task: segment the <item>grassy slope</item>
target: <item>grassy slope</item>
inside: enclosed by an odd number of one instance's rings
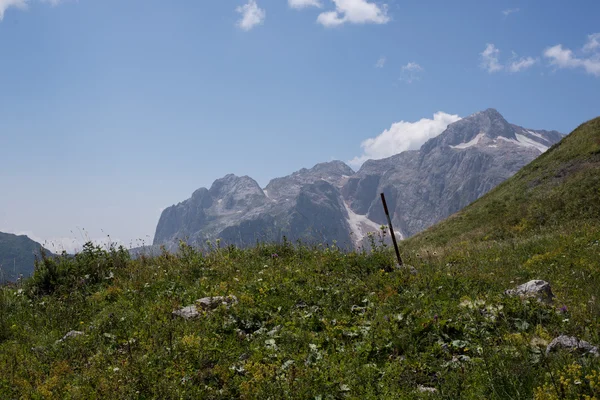
[[[416,236],[412,243],[440,245],[466,240],[470,241],[477,240],[502,239],[527,236],[539,232],[546,232],[556,229],[569,230],[574,226],[576,230],[583,224],[597,225],[600,217],[600,117],[582,125],[567,137],[502,184],[463,210],[441,223]]]
[[[35,255],[40,253],[42,246],[36,242],[23,235],[19,236],[0,232],[0,283],[6,281],[13,281],[17,279],[19,275],[28,276],[32,274],[34,267]]]
[[[187,249],[180,254],[130,260],[125,252],[102,252],[90,247],[75,258],[48,260],[22,288],[5,288],[0,297],[0,398],[322,398],[357,398],[536,399],[580,398],[582,394],[597,395],[599,360],[566,352],[544,357],[545,344],[559,334],[572,334],[600,345],[600,245],[598,175],[599,119],[586,124],[515,177],[453,218],[402,244],[404,256],[419,274],[390,269],[394,256],[384,247],[370,255],[342,252],[337,249],[263,245],[247,250],[224,248],[202,255]],[[236,294],[240,303],[230,308],[222,307],[190,322],[171,317],[171,311],[203,296]],[[503,296],[504,290],[534,278],[550,280],[558,299],[550,306]],[[83,331],[85,335],[55,343],[72,328]],[[438,389],[434,395],[418,391],[419,384]]]

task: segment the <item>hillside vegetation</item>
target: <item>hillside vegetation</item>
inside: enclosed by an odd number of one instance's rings
[[[24,235],[17,235],[0,232],[0,283],[17,280],[21,275],[26,277],[31,275],[33,271],[36,255],[39,256],[42,246],[38,243],[30,239]]]
[[[600,345],[600,118],[583,125],[518,174],[458,214],[401,245],[405,261],[414,268],[395,268],[393,254],[380,237],[373,237],[375,252],[343,252],[333,244],[311,247],[295,243],[263,244],[244,250],[216,243],[203,252],[182,245],[179,253],[131,259],[125,249],[106,251],[88,245],[77,257],[44,258],[31,279],[0,292],[0,398],[278,399],[282,398],[317,399],[407,399],[430,398],[457,399],[600,399],[600,360],[590,353],[562,350],[546,354],[546,346],[561,333]],[[504,291],[535,278],[549,281],[556,297],[551,304],[505,295]],[[206,296],[234,296],[214,308],[200,309],[197,318],[187,320],[171,313]]]

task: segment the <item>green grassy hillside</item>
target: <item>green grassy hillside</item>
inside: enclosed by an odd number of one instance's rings
[[[0,232],[0,283],[7,281],[15,281],[21,276],[28,277],[33,273],[35,258],[37,254],[39,257],[42,246],[36,242],[23,235],[19,236]]]
[[[342,251],[335,247],[308,247],[294,244],[262,245],[246,250],[218,246],[203,254],[184,246],[179,254],[132,260],[125,250],[104,251],[89,245],[78,256],[44,260],[33,277],[19,286],[0,291],[0,398],[231,399],[381,399],[561,399],[600,398],[600,360],[594,356],[566,351],[544,354],[549,341],[563,333],[600,345],[600,204],[599,179],[600,119],[585,124],[509,181],[449,220],[402,244],[403,257],[416,271],[394,268],[393,253],[382,244],[371,254]],[[506,296],[503,291],[533,279],[547,279],[557,297],[552,304]],[[204,311],[196,319],[186,320],[171,313],[203,297],[235,295],[239,302]],[[61,340],[66,333],[73,330],[82,334]]]

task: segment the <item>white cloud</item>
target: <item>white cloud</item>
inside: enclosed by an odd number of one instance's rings
[[[419,79],[419,73],[424,70],[418,63],[414,62],[410,62],[401,67],[401,75],[400,80],[409,83],[411,83]]]
[[[499,64],[499,53],[500,51],[496,48],[494,44],[488,43],[484,51],[480,53],[481,59],[481,67],[485,69],[490,73],[494,73],[503,69],[503,65]]]
[[[7,9],[12,8],[17,8],[22,10],[26,10],[29,6],[31,0],[0,0],[0,21],[2,21],[5,13]],[[50,4],[52,6],[56,6],[70,0],[40,0],[41,4],[42,3]]]
[[[380,57],[375,65],[376,68],[383,68],[385,65],[386,61],[386,57],[382,57],[384,56]]]
[[[0,21],[2,21],[6,10],[12,7],[22,9],[26,9],[28,6],[28,0],[0,0]]]
[[[247,4],[240,6],[236,8],[236,12],[243,14],[239,21],[238,19],[237,26],[246,31],[252,30],[255,26],[262,24],[266,18],[266,11],[258,6],[255,0],[249,0]]]
[[[507,9],[502,11],[502,14],[504,14],[504,16],[509,16],[511,14],[519,12],[521,10],[518,8],[514,8],[512,9]]]
[[[321,8],[322,6],[320,0],[288,0],[288,3],[291,8],[300,9],[310,7],[316,7]]]
[[[449,124],[460,120],[459,115],[453,115],[442,112],[438,112],[434,114],[433,119],[424,118],[415,122],[400,121],[392,124],[390,128],[384,131],[374,138],[369,138],[361,143],[363,154],[349,161],[349,164],[354,167],[360,167],[366,160],[385,158],[407,150],[414,150],[418,149],[429,139],[437,136],[443,132]]]
[[[333,27],[341,25],[345,23],[366,24],[366,23],[383,24],[391,21],[387,14],[387,5],[378,5],[367,0],[331,0],[335,3],[336,11],[329,11],[321,13],[317,18],[317,22],[327,27]]]
[[[513,57],[511,62],[507,65],[507,69],[511,72],[519,72],[523,70],[531,67],[536,64],[538,60],[531,57],[524,57],[518,58],[517,54],[513,52]]]
[[[56,6],[68,0],[40,0],[44,3],[47,3],[53,6]]]
[[[600,50],[600,33],[593,33],[595,34],[588,35],[588,42],[584,45],[583,50],[583,51],[587,53],[596,51]]]
[[[567,68],[583,68],[587,73],[600,77],[600,33],[596,33],[588,36],[588,40],[581,50],[582,56],[577,56],[572,50],[565,48],[560,44],[547,48],[544,52],[544,56],[550,60],[550,64],[560,69]]]
[[[490,74],[504,70],[514,73],[522,71],[531,67],[536,64],[538,60],[532,57],[519,57],[513,50],[511,59],[504,65],[500,60],[500,51],[494,44],[488,43],[482,53],[480,53],[480,57],[481,61],[480,66]]]

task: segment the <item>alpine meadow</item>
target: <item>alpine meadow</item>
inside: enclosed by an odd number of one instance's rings
[[[600,1],[444,0],[0,0],[0,400],[436,400],[600,400]]]
[[[594,399],[600,395],[599,355],[600,291],[600,117],[584,124],[506,181],[452,217],[401,243],[406,265],[399,267],[385,239],[385,227],[376,235],[369,235],[372,251],[344,251],[335,245],[307,245],[285,241],[279,244],[259,243],[249,249],[220,245],[219,240],[200,250],[181,242],[178,252],[132,258],[124,248],[104,250],[90,243],[76,256],[42,257],[31,278],[1,289],[0,306],[0,392],[3,398],[209,398],[339,398]],[[514,290],[532,280],[542,280],[549,284],[540,293]]]

